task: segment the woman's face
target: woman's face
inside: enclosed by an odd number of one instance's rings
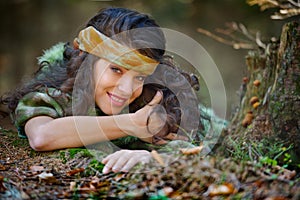
[[[128,106],[132,102],[139,96],[141,95],[143,85],[146,75],[132,70],[128,70],[124,68],[103,59],[99,59],[95,64],[94,69],[95,91],[95,101],[98,107],[105,113],[109,115],[116,114],[120,113],[124,107]]]

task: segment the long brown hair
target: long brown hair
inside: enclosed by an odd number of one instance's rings
[[[191,132],[195,126],[194,122],[199,124],[197,102],[192,88],[198,84],[198,78],[182,71],[173,64],[169,58],[164,57],[165,49],[165,37],[156,22],[147,15],[123,8],[108,8],[102,10],[88,21],[85,27],[92,26],[107,36],[112,37],[124,31],[140,28],[154,27],[154,29],[148,29],[147,34],[130,34],[125,36],[128,38],[121,38],[120,42],[127,46],[137,50],[142,54],[156,60],[160,63],[154,73],[148,77],[141,96],[132,103],[129,107],[130,112],[134,112],[141,108],[153,98],[155,91],[160,90],[163,92],[163,99],[161,103],[167,113],[167,122],[162,132],[158,137],[170,132],[180,132],[179,128],[183,123],[187,132]],[[94,95],[94,82],[92,77],[94,64],[98,57],[92,55],[74,48],[72,44],[65,43],[62,61],[53,63],[45,62],[41,63],[39,70],[34,75],[31,81],[27,82],[23,86],[11,93],[6,94],[1,98],[1,102],[7,104],[9,109],[13,112],[21,98],[26,94],[44,87],[47,88],[55,88],[62,91],[62,94],[73,93],[73,106],[72,111],[66,112],[75,115],[85,115],[91,106],[95,106]],[[188,104],[180,105],[183,101],[188,101]],[[76,86],[76,91],[74,91],[74,83]]]
[[[170,56],[164,56],[164,58],[157,67],[153,74],[152,74],[146,78],[142,93],[130,106],[130,112],[134,112],[150,102],[157,91],[161,91],[163,94],[163,98],[160,104],[163,106],[164,110],[162,114],[166,113],[167,115],[165,124],[161,131],[154,136],[154,142],[164,138],[168,133],[175,133],[181,135],[186,136],[190,139],[196,139],[196,131],[201,127],[200,120],[200,115],[198,107],[199,102],[195,91],[199,90],[199,82],[197,76],[185,72],[179,68]],[[155,107],[152,113],[159,113],[162,111],[158,106],[157,109]]]
[[[82,52],[72,46],[74,45],[65,44],[64,58],[63,61],[53,63],[45,62],[41,63],[40,67],[33,76],[32,80],[24,84],[19,88],[12,92],[6,94],[1,97],[1,103],[6,104],[12,113],[14,111],[20,99],[26,94],[30,92],[35,91],[43,87],[50,87],[58,89],[65,93],[72,93],[74,88],[74,84],[76,80],[81,81],[76,89],[76,95],[81,98],[76,98],[76,102],[73,104],[77,114],[82,114],[86,113],[93,97],[93,81],[90,77],[93,72],[93,66],[96,59],[100,59],[85,52]],[[127,35],[126,40],[122,40],[121,42],[129,47],[136,49],[142,54],[160,62],[165,51],[165,38],[163,33],[159,28],[155,21],[148,16],[148,15],[124,8],[107,8],[99,11],[95,16],[90,19],[85,27],[92,26],[107,36],[111,37],[125,31],[138,28],[156,27],[153,29],[148,29],[151,31],[146,35],[150,35],[152,37],[146,37],[141,34],[135,34]],[[139,48],[141,43],[149,48]],[[151,48],[154,46],[159,48]]]

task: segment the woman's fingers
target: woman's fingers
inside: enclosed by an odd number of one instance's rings
[[[125,172],[127,172],[137,164],[141,162],[142,163],[146,162],[144,163],[146,163],[148,159],[135,156],[131,158],[125,163],[125,164],[120,171]],[[142,161],[145,160],[144,162]]]
[[[160,131],[163,127],[165,123],[166,119],[166,115],[162,114],[165,112],[163,106],[157,104],[161,101],[163,96],[161,92],[157,90],[156,94],[151,101],[151,102],[139,110],[134,113],[133,118],[132,118],[135,125],[135,129],[133,130],[132,135],[141,138],[139,139],[147,138],[151,137]]]
[[[103,174],[106,174],[112,171],[112,166],[113,168],[115,161],[116,163],[116,155],[112,154],[106,157],[106,158],[102,160],[102,163],[105,164],[105,165],[102,171]]]
[[[138,163],[142,162],[143,163],[149,162],[151,156],[149,152],[144,150],[120,150],[108,156],[102,160],[102,163],[105,164],[102,173],[106,174],[112,171],[117,172],[121,171],[123,172],[127,172]]]
[[[155,95],[151,101],[151,102],[148,103],[149,106],[152,106],[159,103],[162,99],[163,96],[162,93],[163,92],[157,91]]]
[[[130,159],[129,159],[125,162],[123,166],[123,167],[119,170],[123,172],[127,172],[137,164],[140,163],[144,164],[149,162],[151,158],[151,154],[148,151],[144,150],[134,150],[136,151],[132,151]]]
[[[163,96],[161,92],[159,91],[158,90],[155,96],[154,96],[152,100],[148,105],[149,106],[155,106],[155,109],[156,111],[150,115],[148,121],[150,123],[146,124],[148,125],[148,130],[151,134],[155,135],[156,134],[164,127],[166,119],[166,112],[163,106],[159,105],[156,105],[161,101]],[[152,111],[152,108],[151,109]]]
[[[109,155],[102,160],[102,163],[105,164],[105,165],[102,171],[105,174],[115,170],[116,168],[116,164],[120,158],[124,157],[123,155],[125,154],[126,157],[126,153],[123,153],[128,150],[121,150]]]
[[[114,172],[118,172],[123,170],[121,170],[131,158],[130,153],[126,152],[121,155],[119,157],[116,161],[112,167],[112,171]]]

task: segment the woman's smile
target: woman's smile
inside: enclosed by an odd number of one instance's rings
[[[108,95],[111,101],[112,105],[117,106],[121,106],[119,107],[125,106],[123,105],[127,102],[125,101],[128,101],[128,98],[123,98],[117,95],[107,92]]]
[[[120,113],[121,111],[139,96],[141,95],[143,86],[144,80],[146,76],[142,73],[131,70],[128,70],[103,59],[99,59],[95,64],[94,74],[95,86],[95,101],[98,107],[105,113],[109,115],[116,114]]]

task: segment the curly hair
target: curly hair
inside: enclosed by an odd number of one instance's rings
[[[101,10],[97,15],[90,19],[86,26],[92,26],[108,37],[111,37],[115,40],[133,49],[137,49],[140,53],[153,59],[160,62],[165,52],[165,38],[163,33],[159,28],[155,21],[147,15],[123,8],[110,8]],[[86,53],[80,56],[85,59],[81,62],[81,58],[77,58],[79,54],[78,50],[74,50],[70,49],[65,51],[66,56],[70,61],[67,65],[67,70],[69,79],[64,82],[60,89],[64,92],[73,92],[73,96],[81,98],[75,98],[72,111],[73,115],[81,115],[87,113],[91,105],[94,105],[93,93],[94,85],[93,79],[87,79],[92,72],[94,63],[98,59],[97,57]],[[131,31],[134,30],[139,30],[139,28],[143,28],[141,32]],[[74,85],[77,85],[74,91]]]
[[[94,84],[92,79],[88,78],[92,73],[94,63],[98,58],[87,53],[74,48],[70,45],[66,43],[63,62],[52,63],[46,62],[41,63],[39,68],[31,80],[13,92],[5,94],[1,98],[1,103],[8,105],[8,107],[13,113],[20,99],[26,94],[30,92],[35,91],[43,87],[52,87],[60,90],[65,93],[69,93],[73,92],[75,81],[82,81],[76,85],[80,86],[75,92],[80,98],[73,104],[77,114],[86,114],[87,111],[92,99],[93,89]],[[136,11],[123,8],[107,8],[99,11],[95,16],[90,19],[85,27],[92,26],[107,36],[110,37],[122,43],[131,48],[136,49],[142,54],[158,61],[162,58],[165,51],[165,38],[163,33],[159,28],[155,21],[145,14],[142,14]],[[134,34],[134,32],[130,32],[126,35],[123,34],[119,37],[114,37],[123,32],[140,28],[148,28],[146,34]]]
[[[167,120],[163,129],[155,137],[159,138],[170,132],[181,134],[185,132],[192,132],[199,122],[199,116],[197,106],[198,102],[194,94],[193,87],[197,89],[199,84],[196,76],[184,72],[177,68],[169,57],[164,56],[165,50],[165,37],[156,22],[147,15],[123,8],[108,8],[102,10],[89,20],[85,27],[92,26],[107,36],[131,48],[136,49],[142,54],[156,60],[160,63],[154,73],[146,79],[141,96],[129,105],[129,111],[134,112],[141,108],[151,100],[157,90],[163,91],[163,98],[161,105],[165,108],[167,115]],[[34,74],[33,79],[12,93],[8,93],[1,98],[1,102],[5,103],[13,113],[20,99],[26,94],[43,87],[48,88],[52,87],[62,91],[62,94],[73,93],[73,105],[67,113],[74,115],[85,115],[91,106],[95,107],[94,92],[94,80],[90,77],[93,72],[94,63],[100,58],[79,50],[67,43],[64,48],[63,57],[63,61],[51,63],[47,62],[42,62],[38,71]],[[147,28],[143,34],[136,34],[136,32],[126,32],[126,34],[119,34],[125,31],[138,29],[140,28]],[[155,108],[153,112],[160,113]],[[184,127],[184,130],[179,128]]]
[[[155,107],[151,113],[156,113],[167,114],[165,126],[153,137],[154,142],[164,138],[168,133],[175,133],[181,135],[186,136],[190,139],[196,139],[196,132],[201,126],[199,119],[200,115],[198,107],[198,99],[195,93],[195,90],[200,90],[198,78],[193,74],[189,74],[178,68],[172,58],[168,56],[164,56],[165,59],[159,64],[154,73],[146,78],[142,93],[130,106],[130,112],[134,112],[150,102],[158,90],[163,92],[163,98],[160,104],[164,109],[163,113],[159,107]]]

